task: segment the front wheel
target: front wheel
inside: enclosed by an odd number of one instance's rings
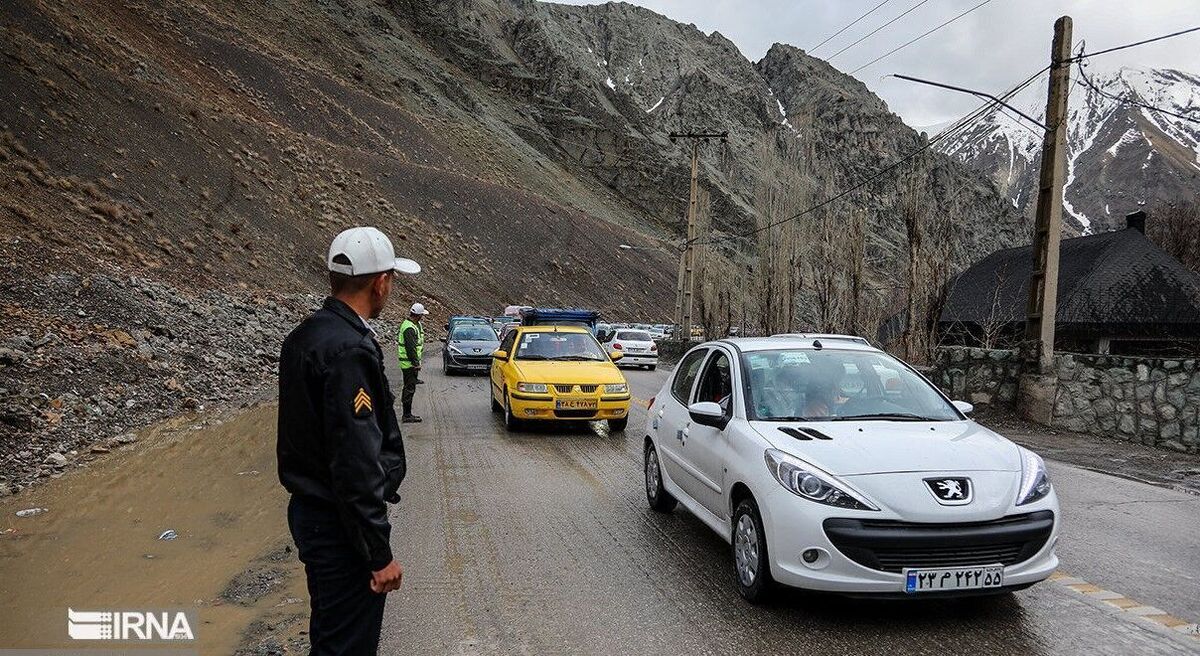
[[[663,487],[661,469],[656,450],[652,442],[647,441],[644,451],[644,459],[645,485],[648,503],[652,510],[664,513],[670,513],[677,506],[677,500]]]
[[[762,603],[768,599],[773,587],[764,528],[756,503],[749,497],[739,503],[733,517],[733,543],[735,576],[739,593],[748,601],[754,604]]]
[[[628,416],[617,419],[611,419],[607,420],[610,433],[615,432],[621,432],[626,429],[628,421]]]
[[[519,430],[521,426],[521,421],[514,414],[511,405],[510,398],[506,390],[504,392],[504,403],[503,407],[504,417],[504,421],[507,431],[511,432]]]

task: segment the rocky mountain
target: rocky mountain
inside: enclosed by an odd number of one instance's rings
[[[1174,70],[1125,67],[1108,73],[1085,70],[1085,80],[1075,68],[1069,102],[1068,169],[1064,200],[1065,228],[1074,235],[1124,228],[1124,215],[1140,206],[1155,207],[1194,198],[1200,191],[1200,124],[1141,106],[1150,105],[1176,114],[1200,116],[1200,75]],[[997,112],[940,146],[942,151],[988,175],[1020,211],[1032,216],[1040,160],[1041,130],[1005,111]],[[1041,121],[1045,112],[1045,85],[1023,94],[1019,108]]]
[[[924,142],[857,80],[794,47],[777,43],[760,62],[750,62],[719,31],[709,34],[624,2],[589,6],[570,6],[524,0],[408,2],[401,13],[412,31],[463,74],[479,80],[514,109],[497,128],[565,166],[581,178],[599,181],[660,235],[682,236],[682,204],[687,195],[688,144],[668,140],[669,132],[729,131],[729,143],[701,147],[703,184],[710,189],[717,232],[736,236],[756,227],[754,195],[763,180],[776,174],[765,170],[757,146],[767,139],[782,153],[803,142],[804,166],[814,186],[840,189],[920,148]],[[923,163],[933,205],[944,209],[952,199],[965,209],[960,221],[964,258],[1025,239],[1022,218],[1005,209],[988,183],[949,159],[935,156]],[[867,210],[870,214],[869,251],[890,272],[898,263],[902,224],[895,210],[898,192],[894,181],[864,188],[836,211]]]

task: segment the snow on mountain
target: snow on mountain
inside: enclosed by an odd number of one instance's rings
[[[1200,76],[1176,70],[1126,67],[1108,73],[1085,68],[1086,80],[1073,68],[1069,105],[1067,177],[1064,194],[1065,223],[1069,233],[1084,234],[1123,227],[1123,215],[1139,207],[1167,204],[1194,197],[1200,189],[1200,124],[1139,105],[1151,105],[1173,113],[1200,118]],[[942,151],[989,175],[1002,193],[1006,194],[1016,207],[1032,215],[1040,162],[1042,129],[1002,108],[939,146]],[[1045,84],[1020,93],[1012,104],[1044,123]]]

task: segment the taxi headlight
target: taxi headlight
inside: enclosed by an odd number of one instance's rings
[[[616,384],[604,384],[604,390],[606,394],[622,394],[628,392],[628,388],[627,383],[620,383]]]
[[[846,509],[874,511],[878,509],[862,498],[831,483],[815,472],[815,468],[794,457],[775,449],[766,449],[764,456],[767,467],[781,485],[794,494],[815,502]]]
[[[517,382],[517,391],[529,393],[547,393],[547,385],[543,383],[535,383]]]

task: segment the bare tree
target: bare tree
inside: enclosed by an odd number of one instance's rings
[[[1177,259],[1192,271],[1200,274],[1200,203],[1193,201],[1185,201],[1180,203],[1162,208],[1148,217],[1146,229],[1148,237],[1158,246]]]
[[[767,334],[790,331],[796,324],[796,300],[800,286],[798,263],[803,260],[805,244],[801,239],[797,220],[790,220],[794,214],[808,204],[811,197],[806,161],[800,148],[780,144],[774,134],[766,134],[759,141],[756,152],[760,170],[755,191],[754,207],[759,228],[756,253],[758,265],[754,294],[760,333]]]

